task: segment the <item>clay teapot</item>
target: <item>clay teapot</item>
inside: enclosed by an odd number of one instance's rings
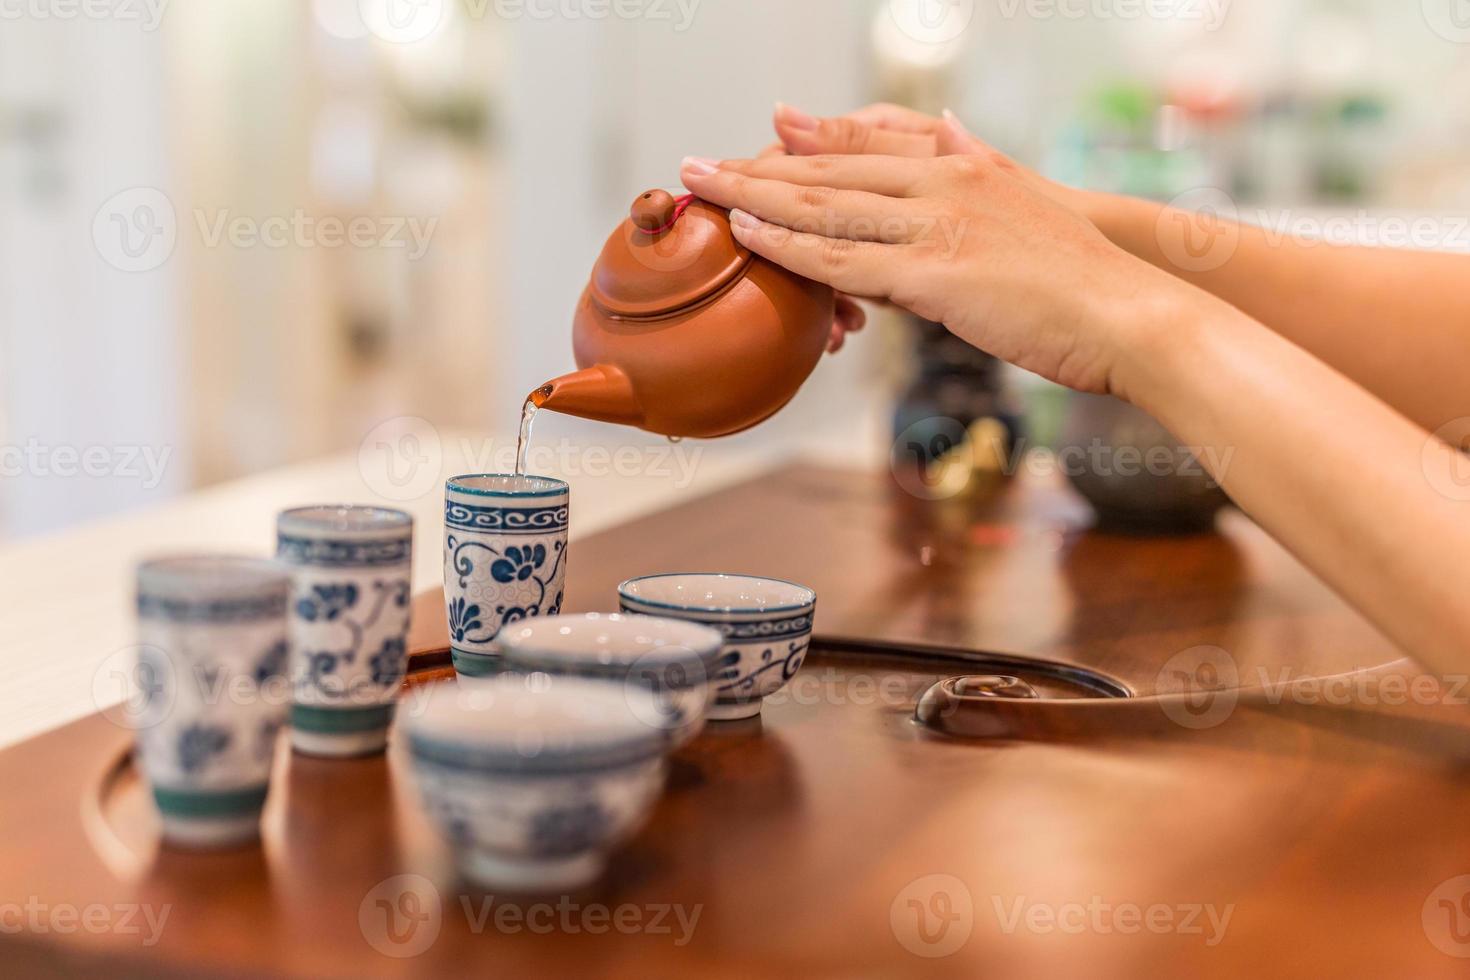
[[[833,321],[835,298],[831,288],[797,276],[744,249],[732,236],[728,211],[701,200],[654,189],[635,199],[628,218],[608,239],[574,315],[574,355],[580,370],[550,382],[531,396],[540,407],[584,418],[626,424],[667,436],[707,438],[737,433],[767,420],[791,399],[822,357]]]

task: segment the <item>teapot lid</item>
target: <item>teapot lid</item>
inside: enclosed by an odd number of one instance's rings
[[[609,315],[621,317],[652,317],[671,313],[710,297],[742,274],[751,260],[751,253],[733,238],[727,210],[693,197],[677,198],[664,190],[650,190],[634,200],[629,217],[608,239],[593,272],[590,290],[593,301]]]

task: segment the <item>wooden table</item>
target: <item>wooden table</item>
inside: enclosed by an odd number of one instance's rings
[[[1387,683],[1318,695],[1278,687],[1276,702],[1248,696],[1219,718],[1207,693],[1190,715],[1162,711],[1147,724],[1108,725],[1105,704],[1078,726],[1005,742],[945,739],[912,722],[913,701],[933,672],[902,652],[869,660],[815,651],[804,695],[767,705],[762,725],[707,733],[675,757],[668,794],[597,890],[572,898],[573,926],[539,934],[516,915],[533,915],[536,901],[496,895],[484,922],[486,896],[457,882],[441,842],[427,828],[396,757],[337,764],[281,755],[261,849],[196,856],[156,848],[146,806],[98,816],[98,785],[128,744],[128,734],[95,716],[0,753],[0,953],[17,972],[99,969],[126,974],[686,976],[1190,976],[1294,975],[1464,977],[1470,963],[1470,876],[1470,744],[1466,691],[1424,680],[1404,699]],[[1240,514],[1223,515],[1218,535],[1144,540],[1091,533],[1076,498],[1052,484],[1019,481],[981,501],[918,502],[881,476],[797,467],[579,541],[572,550],[569,607],[608,610],[621,577],[689,567],[783,575],[818,589],[818,639],[945,645],[1053,658],[1104,670],[1146,698],[1203,644],[1224,651],[1245,685],[1383,664],[1401,655]],[[11,929],[24,902],[43,908],[171,908],[156,945],[112,926],[122,912],[95,912],[99,930]],[[424,951],[383,940],[389,908],[412,939],[402,873],[441,902]],[[430,652],[444,644],[437,594],[421,599],[416,649]],[[617,910],[641,917],[638,931],[608,925]],[[674,908],[699,918],[683,944]],[[647,928],[660,907],[669,933]]]

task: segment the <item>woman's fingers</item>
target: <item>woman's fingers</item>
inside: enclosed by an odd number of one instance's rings
[[[805,156],[824,154],[855,155],[867,154],[923,158],[964,154],[995,154],[993,148],[969,132],[951,111],[946,110],[940,119],[890,104],[872,105],[843,117],[828,119],[817,119],[791,107],[778,104],[776,130],[789,153]]]
[[[935,135],[943,121],[911,109],[887,103],[873,104],[842,117],[820,119],[792,106],[777,103],[774,124],[781,142],[762,151],[762,157],[788,152],[801,155],[838,154],[848,155],[868,154],[927,158],[935,155]]]
[[[849,297],[839,293],[836,298],[836,313],[827,350],[833,354],[844,346],[847,335],[862,330],[866,323],[866,313],[861,306]]]
[[[874,127],[900,132],[933,135],[940,123],[940,119],[911,108],[890,103],[874,103],[846,115],[851,118]]]
[[[686,160],[682,176],[687,187],[702,198],[724,207],[746,211],[764,220],[793,229],[818,233],[826,237],[897,244],[912,241],[917,227],[906,213],[912,209],[900,200],[868,192],[800,184],[748,175],[701,160]]]
[[[801,155],[832,154],[872,154],[917,157],[934,156],[934,136],[940,124],[939,120],[910,109],[885,103],[871,105],[842,117],[819,119],[793,107],[778,103],[774,120],[776,131],[789,151]]]
[[[789,152],[799,155],[835,154],[854,155],[864,154],[915,157],[932,157],[934,153],[934,137],[932,133],[917,133],[885,129],[851,117],[818,120],[803,115],[803,122],[794,122],[789,115],[785,116],[778,110],[775,122],[776,132]]]
[[[829,353],[836,353],[842,349],[846,341],[846,331],[836,322],[832,325],[826,350]]]
[[[837,326],[845,332],[857,332],[863,329],[867,321],[866,311],[855,301],[851,297],[839,294],[836,299],[836,316]]]
[[[969,131],[953,112],[945,110],[942,122],[936,133],[936,153],[941,156],[983,154],[995,153],[991,147],[973,135]]]
[[[914,134],[933,134],[939,126],[940,119],[910,108],[890,103],[874,103],[840,117],[854,120],[873,127]],[[778,122],[798,129],[809,130],[816,129],[823,120],[793,106],[778,101],[776,105],[775,117]]]
[[[901,133],[872,128],[849,120],[840,119],[825,122],[820,130],[808,132],[791,130],[778,123],[775,130],[789,153],[805,156],[824,154],[869,154],[925,158],[935,156],[935,140],[933,136]]]
[[[731,228],[737,240],[752,251],[801,276],[825,283],[844,293],[865,297],[886,298],[892,293],[899,247],[810,234],[763,221],[746,212],[735,210],[731,212]]]
[[[718,162],[699,158],[686,158],[683,173],[706,177],[708,167],[756,179],[776,180],[798,185],[860,191],[895,198],[914,196],[931,172],[925,161],[902,157],[824,155],[820,156],[770,156],[755,160],[732,159]]]

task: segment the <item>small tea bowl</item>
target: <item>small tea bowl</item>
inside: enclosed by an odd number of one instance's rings
[[[722,633],[723,647],[713,682],[715,702],[707,713],[711,721],[731,721],[758,716],[764,700],[787,684],[801,666],[810,644],[816,600],[815,591],[792,582],[751,576],[708,573],[651,575],[626,581],[618,587],[621,609],[626,613],[687,620],[710,626]]]
[[[504,673],[467,683],[441,682],[426,691],[421,701],[401,712],[414,774],[429,813],[453,844],[462,875],[481,886],[527,893],[566,891],[586,886],[602,873],[610,851],[642,827],[665,780],[667,737],[642,719],[655,709],[653,694],[578,677]]]
[[[723,640],[716,630],[691,622],[642,616],[596,613],[581,615],[563,615],[519,622],[505,627],[496,639],[504,667],[513,672],[579,676],[649,691],[655,695],[655,711],[643,720],[665,734],[674,749],[686,744],[702,730],[712,698],[712,682],[719,665]],[[647,703],[641,698],[633,702],[640,707]]]

